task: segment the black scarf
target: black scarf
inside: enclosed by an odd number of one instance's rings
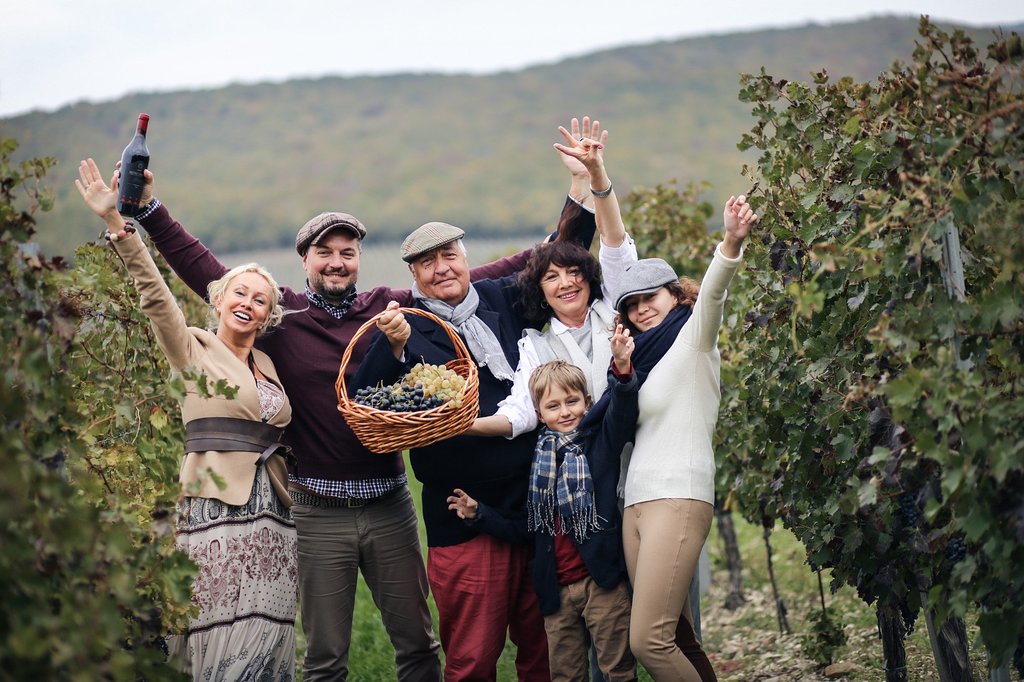
[[[692,307],[678,304],[659,325],[635,336],[635,346],[632,358],[633,369],[637,376],[639,386],[643,385],[649,373],[672,346],[692,312]],[[599,426],[609,405],[611,397],[611,386],[588,412],[584,417],[580,428],[588,430]]]

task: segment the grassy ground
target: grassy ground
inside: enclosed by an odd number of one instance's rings
[[[787,530],[776,530],[772,535],[773,563],[792,634],[780,634],[768,576],[762,529],[735,519],[744,568],[747,603],[733,612],[722,607],[727,579],[720,539],[713,525],[709,546],[713,582],[702,600],[703,643],[721,682],[787,682],[795,680],[827,680],[820,669],[801,653],[800,637],[808,629],[808,617],[820,609],[817,579],[805,563],[801,545]],[[844,626],[848,641],[835,660],[852,664],[853,670],[839,679],[857,682],[884,680],[881,644],[877,633],[874,610],[859,600],[853,590],[845,587],[833,596],[828,593],[829,575],[825,575],[826,603],[835,610]],[[366,585],[360,577],[350,656],[350,679],[370,682],[395,680],[394,653]],[[938,680],[923,614],[906,643],[909,678],[912,682]],[[986,680],[984,653],[977,645],[977,630],[970,621],[967,630],[972,643],[971,656],[976,680]],[[515,647],[509,642],[499,662],[498,681],[516,680],[514,665]],[[299,627],[298,640],[300,669],[305,644]],[[420,485],[411,479],[410,486],[418,505]],[[651,680],[641,669],[640,680]],[[425,535],[421,525],[421,538],[426,551]],[[431,600],[431,605],[437,629],[436,610]]]
[[[821,611],[817,579],[804,561],[802,546],[790,532],[780,529],[772,532],[773,565],[792,634],[780,634],[768,573],[762,529],[736,519],[737,530],[743,562],[747,604],[733,612],[723,608],[727,577],[720,540],[713,526],[709,549],[712,561],[712,586],[702,601],[704,645],[722,682],[828,680],[813,662],[802,656],[800,638],[809,628],[808,616]],[[827,571],[823,574],[826,604],[837,613],[847,636],[847,644],[838,654],[835,661],[853,664],[853,670],[840,678],[852,682],[885,680],[881,643],[878,635],[874,610],[859,599],[852,588],[844,587],[835,596],[828,593],[830,577]],[[912,681],[939,680],[929,643],[925,619],[921,613],[910,637],[906,641],[908,677]],[[971,656],[975,680],[987,680],[983,650],[977,645],[978,633],[972,622],[968,622],[968,635],[972,643]]]

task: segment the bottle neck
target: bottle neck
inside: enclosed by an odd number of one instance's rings
[[[145,115],[141,115],[138,120],[137,129],[136,133],[145,136],[148,130],[149,116]]]

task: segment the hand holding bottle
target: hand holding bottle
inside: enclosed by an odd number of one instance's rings
[[[141,197],[139,203],[142,208],[147,207],[154,197],[154,174],[147,168],[144,172],[144,185]],[[120,174],[121,162],[120,160],[115,163],[115,169],[110,182],[111,187],[115,187],[119,184]]]

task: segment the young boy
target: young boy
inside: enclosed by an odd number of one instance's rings
[[[579,368],[560,360],[541,365],[531,375],[529,386],[541,423],[532,469],[526,512],[516,514],[482,505],[460,488],[448,500],[450,508],[469,524],[507,541],[522,542],[532,534],[536,549],[533,564],[533,584],[538,595],[548,641],[551,678],[555,681],[587,681],[589,643],[594,642],[599,668],[608,682],[636,680],[636,664],[628,644],[630,606],[621,540],[621,521],[616,491],[619,474],[619,456],[626,442],[632,438],[637,417],[637,379],[630,364],[634,341],[620,324],[612,337],[613,366],[608,388],[611,402],[602,422],[580,428],[584,415],[591,405],[586,378]]]

